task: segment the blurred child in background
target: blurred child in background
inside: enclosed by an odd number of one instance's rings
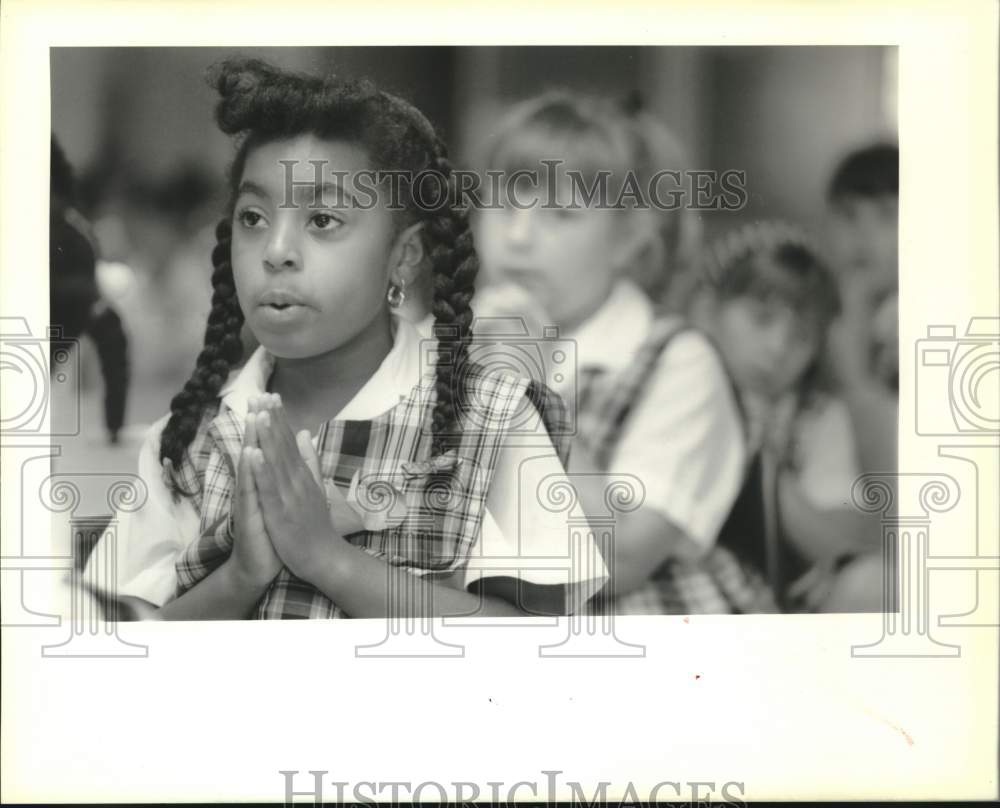
[[[843,299],[843,314],[830,332],[829,363],[852,417],[857,450],[864,472],[890,472],[895,470],[898,397],[898,148],[892,144],[877,144],[848,154],[834,172],[828,190],[830,254]]]
[[[878,524],[851,506],[850,491],[859,472],[848,409],[833,393],[819,371],[828,329],[840,309],[836,282],[817,251],[799,231],[781,223],[756,223],[728,235],[706,253],[704,284],[693,302],[692,319],[712,335],[723,355],[743,406],[751,454],[763,471],[752,476],[765,510],[774,512],[763,526],[727,523],[719,542],[722,550],[733,553],[742,566],[748,586],[770,586],[778,607],[790,610],[868,611],[880,608]]]
[[[613,564],[613,593],[592,607],[622,613],[682,613],[725,609],[714,598],[709,605],[698,602],[698,591],[676,587],[677,572],[696,564],[711,548],[741,484],[744,457],[738,410],[720,359],[707,340],[677,317],[661,314],[634,278],[641,277],[651,287],[664,287],[663,271],[680,236],[667,211],[620,208],[574,199],[573,169],[590,189],[602,169],[611,172],[608,198],[614,200],[629,171],[640,176],[656,161],[656,150],[642,126],[609,103],[566,93],[552,93],[524,103],[508,113],[488,154],[487,168],[509,177],[520,171],[537,171],[541,183],[510,186],[478,216],[477,236],[486,282],[474,303],[478,335],[488,326],[481,317],[520,316],[536,336],[544,325],[558,325],[559,336],[575,343],[576,370],[548,380],[576,411],[577,427],[568,468],[587,515],[608,517],[607,485],[616,474],[634,475],[641,483],[640,506],[632,512],[615,511],[614,551],[604,548]],[[562,161],[553,176],[543,161]],[[678,237],[664,244],[664,231]]]
[[[625,128],[632,157],[632,167],[642,188],[654,182],[659,200],[667,204],[670,209],[663,209],[651,204],[648,209],[632,211],[635,215],[645,217],[650,236],[643,240],[627,271],[627,276],[633,279],[653,302],[672,312],[679,312],[685,292],[697,270],[701,246],[701,223],[696,214],[685,205],[680,197],[671,198],[671,189],[678,189],[682,183],[671,180],[668,172],[683,172],[689,165],[684,148],[667,126],[654,115],[644,109],[640,97],[633,92],[622,105],[623,117],[620,122]]]
[[[50,321],[52,326],[60,328],[64,339],[76,340],[84,336],[91,337],[96,348],[104,383],[104,420],[110,442],[116,443],[124,422],[129,380],[128,342],[118,312],[100,293],[97,275],[97,251],[90,226],[77,209],[75,180],[73,170],[54,136],[51,141],[50,193]]]
[[[696,272],[701,240],[700,220],[681,204],[675,209],[663,210],[650,206],[647,210],[632,210],[638,230],[645,228],[646,236],[637,240],[635,252],[625,271],[625,277],[630,278],[651,300],[669,310],[680,309],[676,302],[684,299],[684,292]],[[630,167],[644,187],[657,172],[683,171],[687,164],[683,147],[668,128],[653,115],[644,110],[639,95],[634,93],[624,100],[617,111],[610,105],[607,113],[616,115],[631,156]],[[400,308],[401,315],[420,325],[422,331],[429,335],[431,330],[430,302],[433,295],[430,271],[424,271],[415,279]],[[497,285],[487,290],[478,308],[485,313],[492,310],[490,299]],[[670,182],[661,178],[658,192],[668,202]]]

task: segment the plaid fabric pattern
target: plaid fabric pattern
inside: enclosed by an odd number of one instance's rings
[[[415,575],[449,574],[462,566],[478,538],[490,482],[507,430],[529,388],[527,380],[477,367],[469,370],[464,379],[476,391],[458,417],[463,430],[450,438],[449,452],[454,451],[459,461],[450,474],[409,472],[410,464],[430,461],[432,437],[431,421],[436,394],[432,369],[400,404],[370,421],[328,421],[317,434],[317,449],[323,481],[346,492],[353,481],[357,484],[359,513],[367,526],[390,514],[402,514],[380,529],[362,529],[343,537],[365,551]],[[231,510],[236,464],[242,445],[243,422],[226,407],[217,407],[207,413],[178,473],[180,482],[190,491],[201,517],[201,535],[184,551],[176,565],[180,594],[201,580],[228,557],[233,543]],[[323,618],[348,617],[340,607],[314,588],[283,568],[258,604],[253,617],[260,619]],[[549,416],[559,418],[557,406]]]
[[[589,603],[591,613],[642,614],[696,614],[777,612],[778,608],[768,583],[757,570],[743,561],[729,548],[715,545],[705,557],[696,562],[669,561],[657,570],[643,587],[615,598],[612,586],[607,587]],[[647,339],[628,368],[618,374],[608,374],[585,368],[581,374],[583,385],[578,400],[577,416],[581,438],[585,440],[600,467],[607,468],[632,408],[641,396],[645,382],[651,375],[659,358],[676,336],[694,328],[688,324],[661,318],[655,320]]]
[[[652,580],[650,584],[614,599],[614,609],[617,614],[740,614],[777,613],[780,609],[767,582],[756,569],[744,563],[728,548],[716,546],[700,562],[669,562]]]

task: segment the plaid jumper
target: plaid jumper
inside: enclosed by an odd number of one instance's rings
[[[659,567],[643,587],[618,597],[613,597],[613,582],[590,601],[589,608],[592,613],[643,614],[691,614],[776,612],[778,608],[767,580],[741,549],[745,527],[741,522],[760,492],[756,476],[750,473],[716,544],[704,557],[694,562],[669,560]],[[694,327],[662,318],[653,321],[649,335],[628,367],[618,374],[589,373],[583,369],[584,382],[578,400],[577,420],[580,438],[593,453],[598,467],[607,470],[632,409],[642,394],[645,382],[652,374],[660,357],[675,336]]]
[[[463,377],[471,394],[458,412],[462,433],[450,436],[449,450],[441,457],[431,458],[431,424],[436,393],[433,367],[427,371],[411,393],[388,411],[368,421],[330,420],[317,433],[317,451],[323,483],[354,494],[357,512],[365,527],[343,538],[392,565],[418,576],[448,575],[464,565],[479,535],[487,496],[504,438],[525,398],[533,404],[550,430],[565,421],[561,400],[514,375],[474,366]],[[231,507],[236,467],[243,441],[243,421],[219,401],[206,415],[177,472],[177,481],[190,493],[200,517],[200,534],[177,560],[178,596],[199,582],[228,557],[233,545]],[[283,568],[257,605],[253,616],[258,619],[341,618],[349,616],[325,595]],[[451,467],[450,473],[440,473],[442,467]]]

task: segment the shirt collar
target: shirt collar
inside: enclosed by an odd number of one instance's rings
[[[393,340],[392,348],[373,375],[332,420],[368,420],[378,416],[395,406],[420,382],[422,367],[421,336],[410,322],[393,314],[392,320]],[[246,417],[251,397],[264,392],[274,367],[274,356],[260,345],[237,373],[231,376],[220,392],[222,403],[240,418]]]
[[[627,279],[620,279],[614,285],[607,299],[593,315],[565,337],[574,340],[580,368],[594,368],[613,372],[624,369],[629,364],[648,334],[653,318],[653,307],[648,298],[635,283]]]

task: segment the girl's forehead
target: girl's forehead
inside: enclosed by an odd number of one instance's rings
[[[290,177],[295,183],[319,181],[324,182],[373,168],[366,150],[360,145],[347,140],[325,139],[312,134],[305,134],[294,137],[269,141],[253,147],[249,150],[243,171],[243,179],[251,178],[273,182],[277,180],[283,183]]]
[[[726,305],[732,310],[738,311],[742,314],[753,312],[763,313],[769,321],[783,323],[812,332],[823,327],[823,314],[819,305],[812,305],[794,300],[776,290],[765,291],[755,290],[729,300]]]
[[[588,176],[604,171],[617,174],[627,167],[628,157],[622,146],[613,135],[594,126],[575,131],[565,128],[529,124],[522,128],[505,133],[496,145],[490,157],[490,169],[511,172],[520,170],[539,171],[547,176],[564,175],[568,172]]]

